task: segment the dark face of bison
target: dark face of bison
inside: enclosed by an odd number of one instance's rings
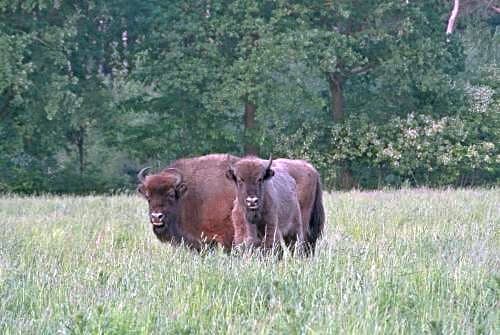
[[[272,159],[270,159],[267,166],[263,166],[259,160],[253,159],[247,159],[243,158],[234,165],[229,168],[226,174],[227,177],[235,182],[237,191],[237,198],[240,205],[241,206],[246,209],[247,216],[256,216],[263,206],[264,197],[263,196],[263,190],[264,182],[274,175],[274,171],[271,169]]]
[[[183,180],[182,174],[176,169],[167,169],[158,174],[146,176],[147,168],[140,171],[138,175],[139,182],[138,191],[148,202],[149,206],[149,217],[155,234],[160,235],[166,233],[170,230],[175,229],[180,208],[180,200],[187,190],[187,187]]]

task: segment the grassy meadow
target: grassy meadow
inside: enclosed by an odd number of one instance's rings
[[[0,334],[347,334],[400,334],[415,333],[444,334],[498,334],[500,330],[500,190],[410,190],[324,194],[328,220],[324,237],[319,244],[316,256],[308,259],[287,257],[283,260],[246,255],[238,257],[215,250],[200,254],[158,242],[149,228],[146,202],[136,196],[42,197],[0,196]]]

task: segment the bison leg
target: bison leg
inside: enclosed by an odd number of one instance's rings
[[[306,239],[307,235],[307,232],[305,224],[301,219],[299,216],[297,223],[296,221],[296,223],[299,228],[297,233],[296,236],[296,241],[293,250],[293,252],[300,255],[304,255],[309,256],[311,252],[309,244],[308,244]]]
[[[305,225],[301,219],[300,215],[297,214],[293,220],[289,223],[288,227],[295,227],[289,231],[283,236],[285,244],[290,251],[294,254],[304,254],[309,255],[308,248],[306,239],[307,233]]]
[[[253,224],[249,224],[247,221],[246,226],[246,232],[244,242],[245,246],[251,247],[252,248],[256,248],[260,246],[261,242],[261,241],[258,237],[257,226]]]
[[[237,246],[243,243],[245,239],[246,231],[245,227],[247,223],[244,214],[237,205],[235,200],[235,204],[232,211],[231,216],[233,226],[234,230],[234,235],[233,244]]]
[[[296,240],[294,244],[293,249],[294,254],[303,255],[309,255],[308,245],[305,239],[305,235],[300,232],[297,235]]]
[[[271,249],[275,246],[279,246],[281,243],[283,238],[280,230],[277,223],[277,217],[276,219],[269,222],[265,224],[264,246],[267,249]]]

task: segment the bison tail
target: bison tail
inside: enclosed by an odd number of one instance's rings
[[[311,212],[311,217],[309,223],[309,235],[308,242],[310,246],[312,252],[314,252],[316,243],[321,236],[323,231],[325,220],[325,216],[323,203],[322,198],[322,191],[321,182],[318,176],[317,182],[314,202],[312,211]]]

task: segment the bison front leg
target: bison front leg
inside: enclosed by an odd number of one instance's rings
[[[252,248],[256,248],[260,246],[261,242],[261,241],[258,237],[257,227],[255,224],[251,224],[247,222],[246,229],[246,234],[244,242],[245,246]]]
[[[237,251],[243,251],[249,248],[255,248],[259,246],[261,242],[258,236],[256,225],[251,224],[246,220],[245,211],[235,202],[235,204],[232,213],[232,221],[234,230],[234,234],[233,245]]]
[[[273,218],[275,219],[269,221],[265,223],[265,232],[263,244],[265,249],[272,249],[275,245],[278,246],[280,245],[282,239],[282,235],[280,230],[278,226],[278,222],[277,218]]]
[[[237,204],[236,200],[231,214],[231,217],[234,230],[234,232],[233,245],[237,246],[242,244],[244,242],[246,233],[246,229],[245,227],[247,223],[246,222],[245,216]]]

